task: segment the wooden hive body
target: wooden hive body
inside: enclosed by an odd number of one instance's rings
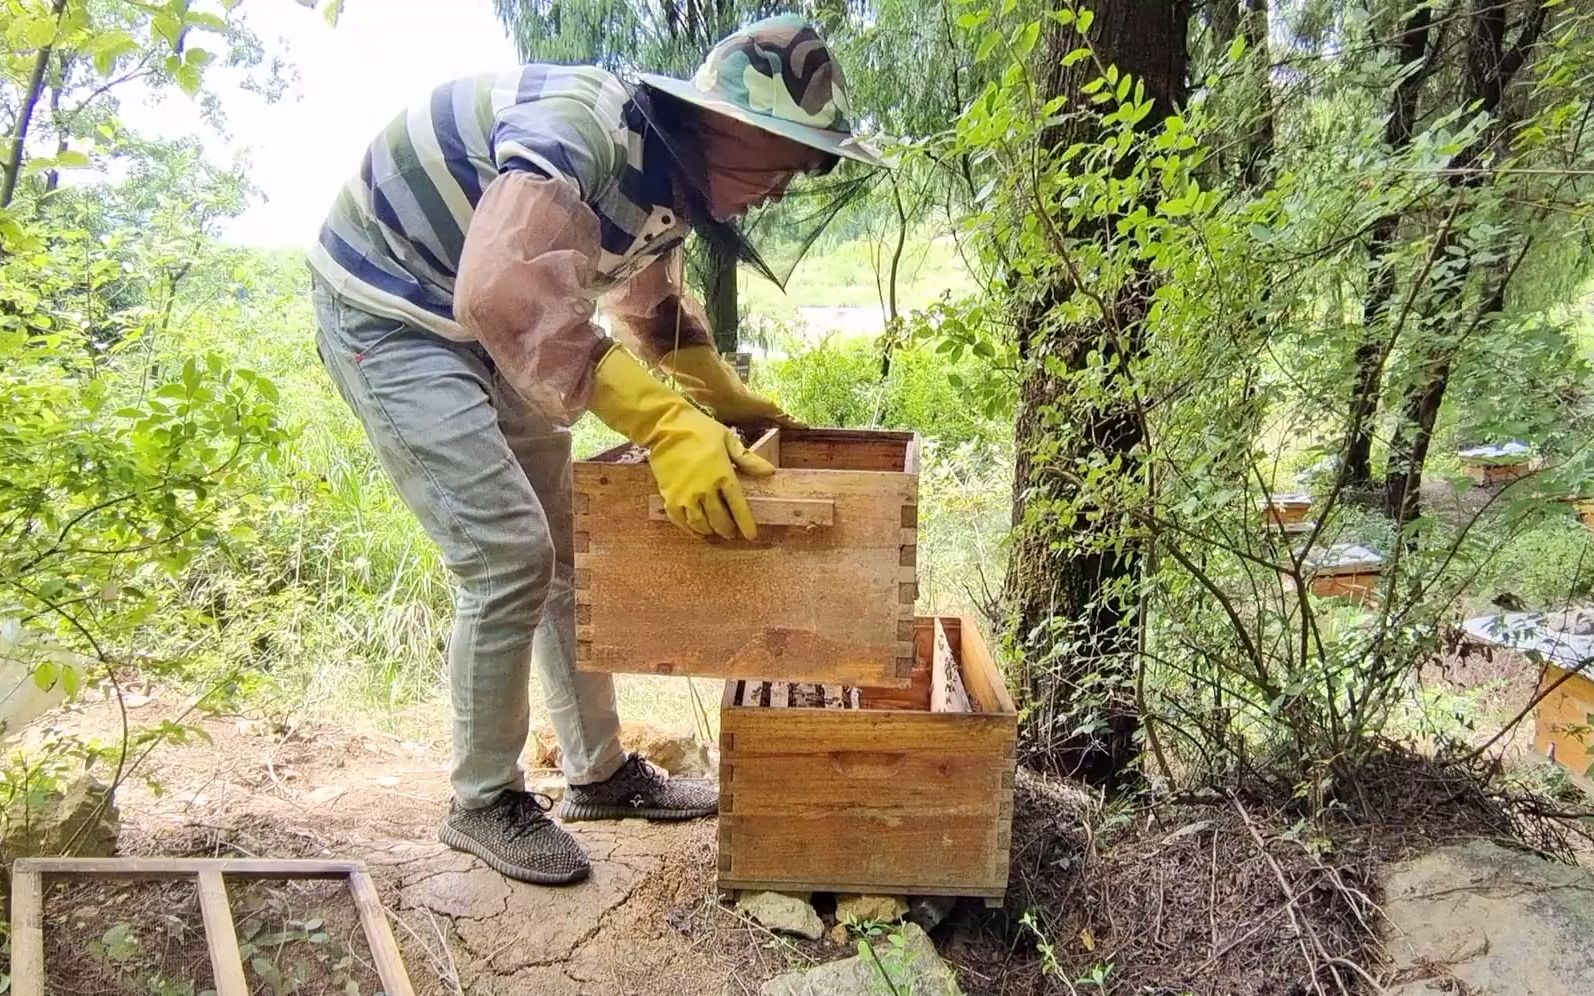
[[[620,462],[631,447],[618,448],[574,466],[577,633],[577,667],[588,670],[901,686],[911,674],[917,536],[918,444],[913,433],[865,430],[778,430],[767,433],[751,447],[781,468],[771,479],[740,479],[760,525],[757,541],[703,539],[682,534],[666,518],[647,462]]]
[[[1384,559],[1372,550],[1352,544],[1338,544],[1308,559],[1304,565],[1311,592],[1320,598],[1341,597],[1358,602],[1366,602],[1376,597],[1384,567]]]
[[[747,681],[727,681],[721,714],[720,888],[1001,897],[1007,886],[1015,763],[1016,711],[973,621],[944,616],[914,622],[915,664],[908,687],[895,689],[819,688]]]
[[[1594,679],[1587,673],[1569,673],[1567,669],[1553,664],[1546,664],[1540,684],[1541,693],[1548,692],[1535,709],[1535,750],[1564,768],[1576,784],[1594,793],[1594,780],[1589,777],[1590,766],[1594,764]]]

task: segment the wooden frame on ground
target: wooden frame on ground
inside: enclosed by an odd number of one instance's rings
[[[363,862],[329,860],[119,858],[18,858],[12,869],[12,943],[11,992],[14,996],[44,996],[43,878],[51,875],[123,880],[195,880],[197,885],[217,996],[250,996],[225,886],[225,878],[260,880],[344,880],[348,884],[377,973],[387,996],[414,996],[412,987],[377,892]]]

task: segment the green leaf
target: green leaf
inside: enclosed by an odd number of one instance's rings
[[[126,922],[118,922],[103,933],[101,940],[107,955],[114,962],[125,962],[138,955],[139,941],[130,924]]]
[[[22,23],[20,34],[22,42],[28,47],[34,49],[41,49],[49,45],[54,41],[56,33],[56,20],[52,15],[30,17]]]
[[[1040,22],[1032,21],[1015,33],[1013,44],[1016,58],[1022,59],[1028,56],[1034,49],[1038,41],[1040,33]]]
[[[185,16],[189,26],[220,33],[224,33],[229,30],[227,22],[222,17],[210,12],[189,10]]]
[[[1076,16],[1076,28],[1081,35],[1087,33],[1094,21],[1094,12],[1089,9],[1080,9]]]
[[[59,668],[54,662],[44,661],[39,663],[34,667],[32,676],[35,686],[41,691],[50,691],[55,685],[59,675]]]
[[[327,24],[332,27],[336,28],[341,14],[344,0],[331,0],[326,5],[323,11],[323,15]]]
[[[169,46],[174,52],[178,47],[183,28],[182,22],[172,13],[163,11],[155,16],[152,21],[152,28]]]
[[[1242,35],[1237,35],[1229,47],[1227,56],[1230,61],[1238,61],[1244,54],[1246,50],[1246,38]]]
[[[198,67],[185,63],[174,70],[173,75],[180,89],[190,97],[196,96],[202,85],[202,77]]]
[[[88,168],[94,164],[87,154],[79,150],[69,149],[53,157],[37,157],[28,161],[23,170],[24,175],[31,176],[53,171]]]
[[[1002,41],[1002,35],[998,32],[992,31],[986,33],[982,39],[975,53],[975,62],[984,62]]]
[[[137,52],[140,44],[128,31],[114,30],[94,36],[84,48],[85,53],[92,58],[97,72],[103,75],[109,75],[114,71],[117,60]]]

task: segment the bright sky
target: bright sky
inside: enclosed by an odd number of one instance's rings
[[[218,68],[207,75],[207,83],[220,94],[229,136],[224,138],[202,124],[193,103],[178,92],[153,105],[128,100],[122,112],[130,127],[172,135],[201,133],[214,157],[224,162],[241,153],[248,156],[251,176],[266,198],[232,223],[225,236],[229,241],[270,246],[303,246],[311,241],[339,186],[356,171],[367,142],[401,109],[426,97],[439,82],[515,64],[519,58],[492,11],[491,0],[347,0],[337,28],[329,28],[321,16],[289,0],[251,0],[242,10],[270,54],[280,54],[297,68],[300,78],[275,106],[238,87]]]

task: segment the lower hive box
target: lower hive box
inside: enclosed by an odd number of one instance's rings
[[[914,670],[908,687],[883,689],[751,681],[727,681],[721,712],[721,813],[719,821],[719,886],[722,891],[745,889],[1001,897],[1008,883],[1017,710],[973,621],[956,617],[917,618],[914,622]]]

